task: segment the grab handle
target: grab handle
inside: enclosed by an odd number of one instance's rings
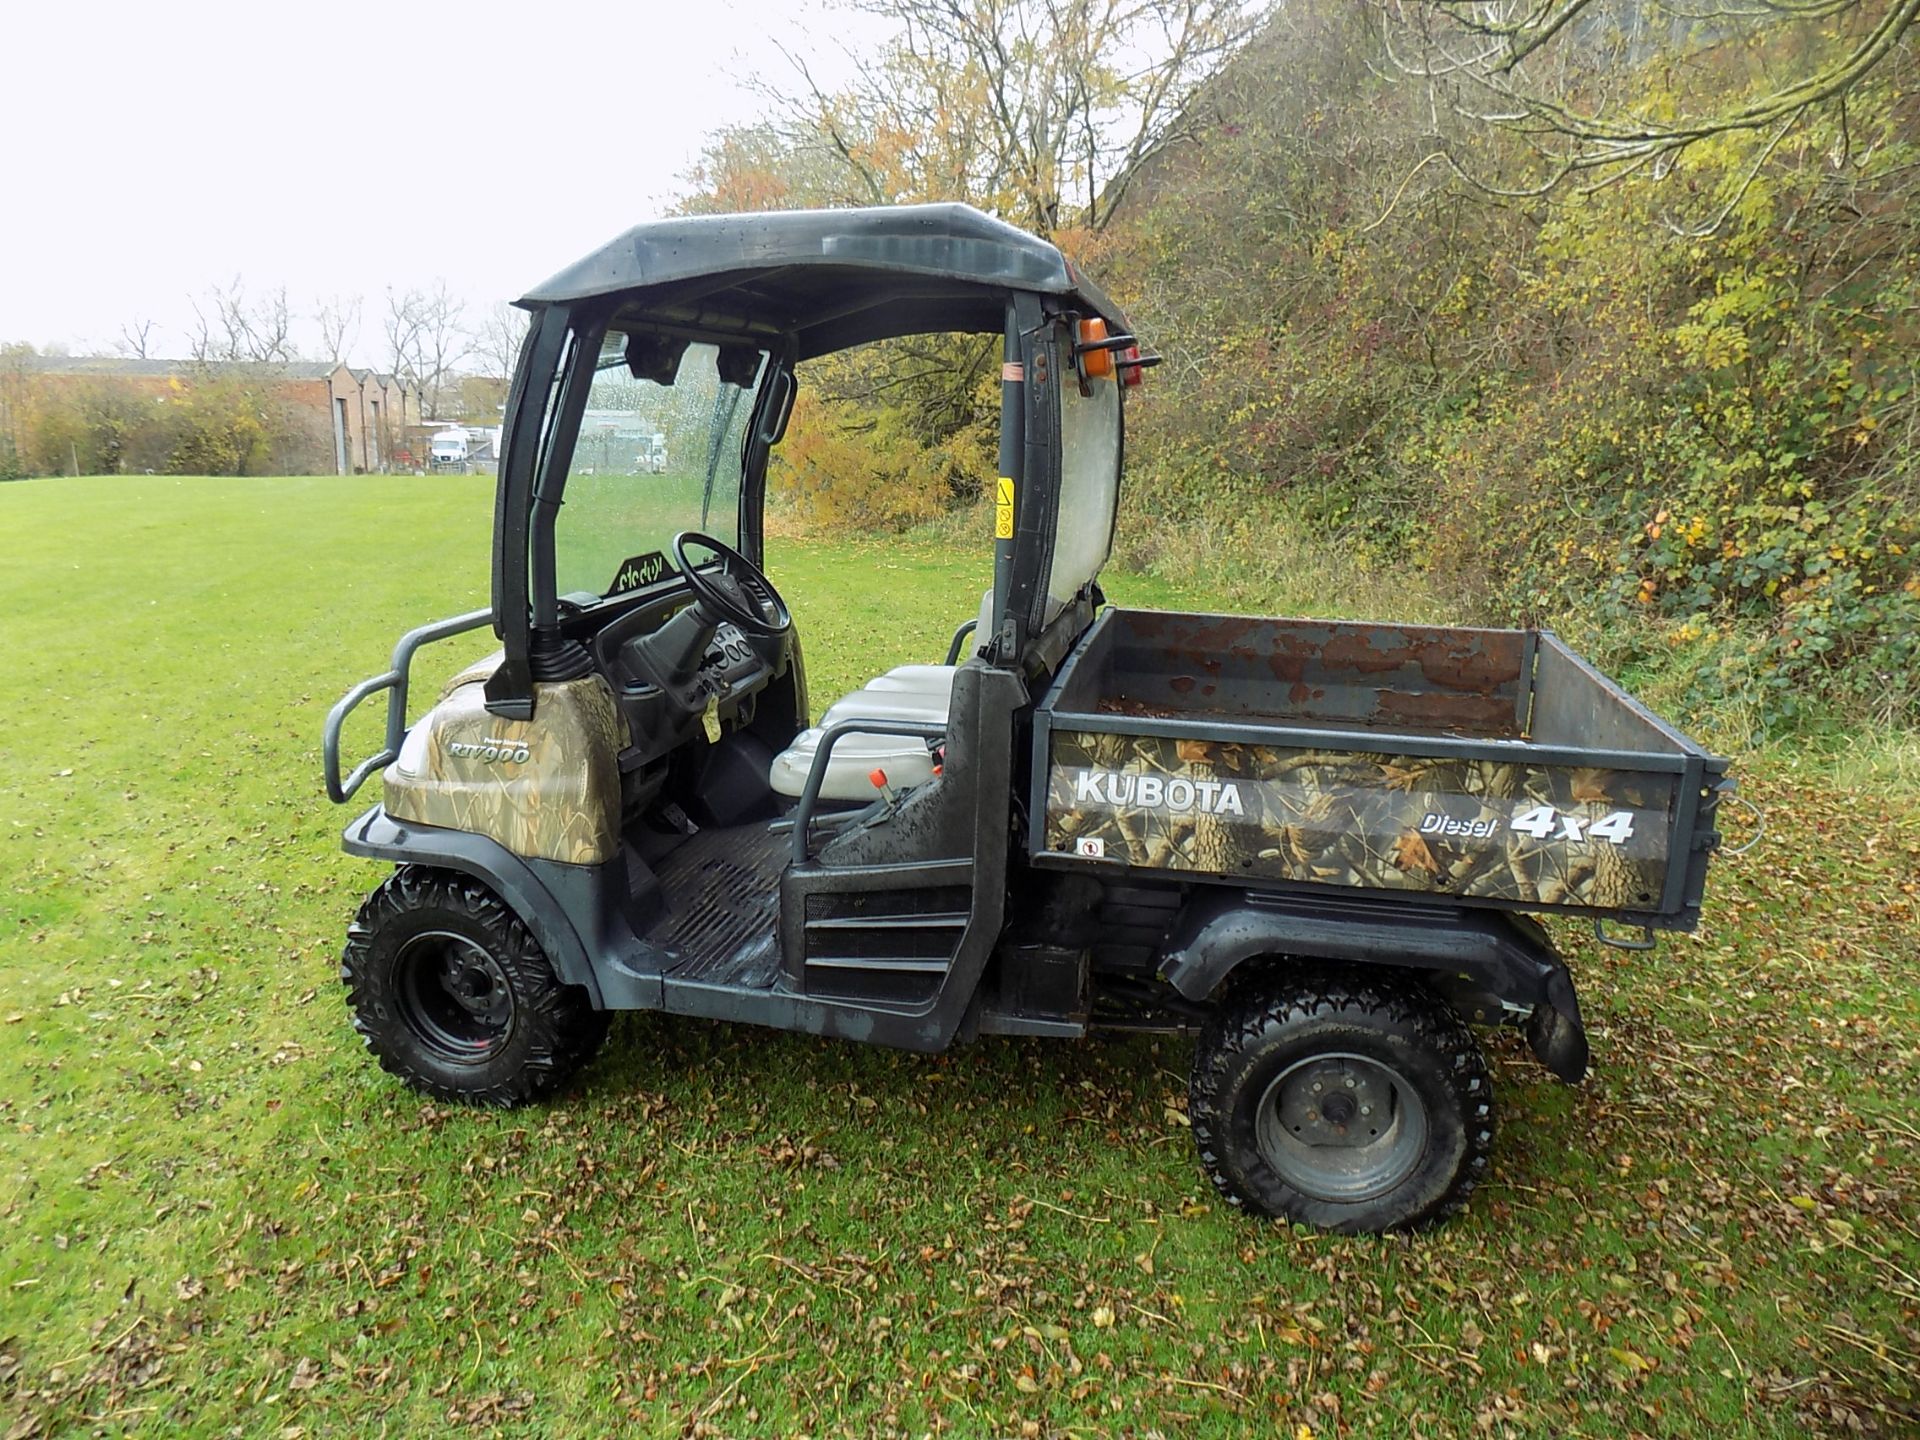
[[[812,815],[824,782],[832,749],[839,740],[851,734],[885,735],[936,740],[945,734],[946,726],[894,720],[854,719],[828,727],[821,735],[803,790],[793,813],[793,864],[803,864],[807,861]]]
[[[402,636],[393,650],[389,671],[355,684],[330,710],[323,729],[323,770],[326,792],[332,803],[344,804],[371,774],[396,760],[406,735],[406,711],[411,660],[416,652],[424,645],[476,629],[493,618],[490,607],[415,628]],[[345,719],[363,701],[384,690],[388,692],[388,709],[384,748],[364,760],[342,781],[340,774],[341,735]]]

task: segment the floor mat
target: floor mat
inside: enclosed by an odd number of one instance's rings
[[[773,942],[779,902],[779,882],[791,856],[791,834],[771,834],[764,820],[742,826],[703,830],[665,857],[655,869],[669,904],[669,914],[647,939],[675,956],[664,973],[674,978],[722,983],[772,983],[777,967],[777,946]]]

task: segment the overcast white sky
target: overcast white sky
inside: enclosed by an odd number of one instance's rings
[[[191,296],[240,275],[254,291],[286,287],[297,311],[335,292],[365,296],[357,357],[379,361],[382,294],[444,277],[476,312],[516,295],[672,200],[707,131],[754,118],[763,107],[744,84],[755,73],[786,87],[792,72],[773,42],[804,49],[829,83],[848,69],[840,47],[877,44],[875,24],[833,9],[830,0],[309,0],[181,1],[13,0],[0,27],[4,74],[0,105],[10,139],[0,177],[0,338],[107,353],[129,316],[158,321],[157,354],[185,355]]]

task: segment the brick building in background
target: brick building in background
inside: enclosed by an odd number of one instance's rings
[[[327,362],[205,362],[94,356],[34,356],[15,360],[14,384],[42,388],[47,395],[102,394],[160,404],[189,400],[197,387],[238,387],[260,397],[276,474],[352,474],[417,468],[425,462],[408,449],[408,433],[421,424],[420,388],[396,376]]]

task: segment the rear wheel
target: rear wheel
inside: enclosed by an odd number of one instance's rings
[[[405,865],[369,896],[349,930],[341,971],[355,1028],[384,1068],[424,1092],[446,1100],[503,1107],[524,1104],[553,1092],[594,1055],[607,1032],[608,1016],[592,1008],[584,989],[560,983],[545,955],[517,916],[488,888],[467,875]]]
[[[1229,1202],[1262,1213],[1344,1232],[1375,1232],[1435,1224],[1462,1208],[1488,1161],[1493,1135],[1491,1088],[1483,1055],[1470,1030],[1445,1003],[1415,984],[1368,976],[1291,976],[1276,970],[1243,985],[1206,1026],[1197,1047],[1190,1087],[1190,1117],[1203,1168]]]

